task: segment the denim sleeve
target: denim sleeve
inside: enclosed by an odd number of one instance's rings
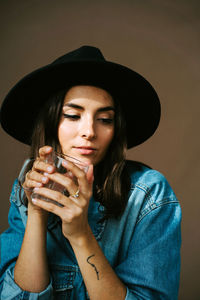
[[[127,257],[115,270],[117,274],[126,285],[127,287],[127,294],[125,300],[146,299],[158,299],[173,300],[178,299],[178,294],[180,271],[180,262],[181,228],[181,211],[179,203],[175,198],[173,201],[166,199],[160,204],[154,206],[140,218],[136,225],[128,251]]]
[[[8,217],[9,227],[6,231],[1,234],[0,247],[1,245],[0,254],[0,300],[23,299],[36,299],[47,300],[51,299],[52,291],[52,287],[51,282],[46,290],[40,293],[31,293],[24,291],[15,283],[14,278],[14,267],[20,251],[24,235],[25,230],[24,225],[22,221],[19,209],[19,201],[14,199],[17,195],[18,182],[15,180],[11,194],[10,200],[11,204]]]

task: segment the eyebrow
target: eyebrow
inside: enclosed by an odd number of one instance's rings
[[[62,107],[67,107],[65,106],[75,108],[80,110],[84,110],[84,107],[81,106],[76,104],[71,103],[67,103]],[[108,111],[112,110],[110,111],[115,111],[115,108],[112,106],[108,106],[100,108],[96,111],[101,112]]]

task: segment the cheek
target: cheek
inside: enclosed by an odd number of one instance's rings
[[[113,129],[109,129],[103,132],[102,137],[102,143],[104,139],[104,142],[105,148],[108,148],[113,139],[114,135],[114,127]]]
[[[58,138],[61,145],[62,147],[62,143],[70,138],[68,137],[72,137],[73,133],[73,129],[69,127],[71,126],[66,126],[65,122],[63,122],[65,121],[61,122],[58,128]]]

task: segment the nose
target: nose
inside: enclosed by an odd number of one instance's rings
[[[86,139],[91,140],[95,138],[96,138],[96,133],[94,121],[92,118],[87,118],[83,120],[80,125],[80,133],[81,137],[82,137]]]

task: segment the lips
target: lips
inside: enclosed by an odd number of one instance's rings
[[[80,149],[93,150],[98,150],[96,148],[91,146],[88,146],[84,145],[86,146],[83,145],[81,146],[74,146],[74,148]]]
[[[87,155],[92,154],[98,149],[91,147],[85,146],[82,146],[78,147],[74,147],[80,154]]]

